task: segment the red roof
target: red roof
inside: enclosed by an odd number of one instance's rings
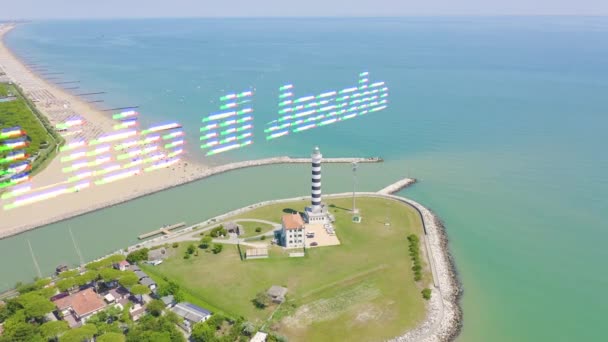
[[[117,264],[120,266],[128,266],[131,264],[128,261],[124,260],[121,261]]]
[[[95,293],[91,287],[87,289],[65,297],[54,300],[55,304],[59,310],[63,310],[70,308],[80,317],[82,317],[89,313],[94,312],[106,306],[101,297],[96,293]]]
[[[287,230],[303,228],[304,224],[304,222],[302,218],[299,214],[295,213],[291,214],[286,214],[282,216],[282,220],[284,228]]]

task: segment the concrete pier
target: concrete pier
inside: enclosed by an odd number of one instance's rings
[[[140,235],[137,237],[141,240],[160,234],[168,235],[172,233],[171,230],[172,230],[183,227],[187,224],[185,222],[181,222],[169,226],[165,226],[156,230],[146,233]]]
[[[416,179],[410,178],[404,178],[378,191],[378,193],[385,195],[388,195],[393,194],[407,187],[412,184],[416,183]]]

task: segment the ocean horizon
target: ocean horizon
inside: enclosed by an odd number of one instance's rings
[[[393,18],[263,18],[68,20],[36,21],[19,26],[6,37],[6,44],[25,62],[44,64],[50,71],[61,72],[64,80],[80,80],[80,92],[105,91],[103,108],[138,106],[144,124],[179,121],[187,133],[188,158],[211,164],[282,155],[308,156],[316,144],[326,157],[383,157],[384,164],[360,166],[357,190],[375,191],[404,176],[416,177],[420,183],[399,193],[430,208],[443,220],[464,292],[462,303],[465,323],[459,341],[601,341],[604,335],[601,322],[608,300],[602,293],[608,282],[604,261],[608,260],[606,219],[608,154],[604,152],[608,111],[608,17],[415,17]],[[226,173],[0,241],[0,289],[7,289],[19,281],[30,281],[35,275],[26,240],[31,242],[43,272],[50,274],[58,263],[79,264],[67,227],[72,230],[87,261],[136,242],[138,234],[175,221],[193,223],[259,201],[307,194],[309,190],[309,166],[303,165],[263,167]],[[370,81],[385,81],[390,91],[386,110],[266,142],[263,125],[277,118],[278,86],[293,84],[297,97],[355,86],[360,72],[370,72]],[[197,146],[201,118],[217,110],[220,95],[254,88],[254,145],[210,158]],[[324,171],[324,193],[353,191],[349,165],[326,165]]]

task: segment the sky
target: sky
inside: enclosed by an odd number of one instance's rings
[[[341,17],[380,16],[436,16],[469,15],[473,16],[486,15],[585,15],[604,16],[608,15],[608,0],[299,0],[122,0],[5,0],[0,5],[0,18],[5,20],[59,18],[132,18],[155,17],[262,17],[325,16]]]

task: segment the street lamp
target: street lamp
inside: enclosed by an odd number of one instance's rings
[[[353,214],[359,213],[358,212],[358,210],[356,208],[355,202],[356,186],[356,173],[358,165],[358,163],[357,162],[353,162],[351,163],[353,174],[353,201],[352,210]]]

